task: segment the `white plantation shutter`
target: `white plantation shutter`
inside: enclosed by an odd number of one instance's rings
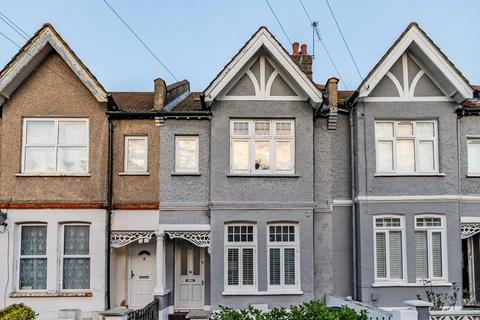
[[[239,263],[238,259],[239,257],[237,248],[229,248],[227,252],[228,252],[228,267],[227,265],[228,271],[228,285],[238,285],[239,283],[239,276],[238,267]]]
[[[280,279],[280,248],[270,248],[269,256],[270,255],[269,259],[270,276],[269,274],[270,280],[270,285],[279,285],[281,284]]]
[[[293,248],[285,248],[284,251],[284,284],[287,285],[295,285],[296,280],[295,277],[295,249]]]
[[[381,232],[377,232],[379,233],[376,233],[376,265],[377,271],[376,269],[377,277],[380,278],[385,278],[387,277],[386,270],[386,246],[385,233]]]
[[[433,277],[437,278],[441,278],[443,276],[442,267],[442,239],[441,232],[432,232],[432,267]]]
[[[416,279],[428,279],[428,260],[427,237],[427,231],[415,231],[415,246],[416,268]]]
[[[242,252],[243,276],[243,285],[253,285],[254,283],[254,252],[253,248],[243,248]]]
[[[401,231],[389,231],[389,252],[390,262],[389,260],[390,268],[390,279],[403,279],[403,273],[402,250],[402,235]]]

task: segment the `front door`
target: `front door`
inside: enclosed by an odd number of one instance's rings
[[[190,242],[178,240],[176,243],[175,257],[176,255],[175,272],[176,277],[175,290],[175,309],[180,310],[203,309],[204,305],[204,259],[205,249],[196,246],[190,243]]]
[[[133,309],[139,309],[144,307],[149,303],[153,301],[153,292],[155,285],[155,247],[153,243],[143,244],[134,243],[130,245],[130,260],[128,273],[129,283],[129,307]]]

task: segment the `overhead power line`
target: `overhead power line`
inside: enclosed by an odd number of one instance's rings
[[[347,50],[354,65],[358,74],[362,81],[363,81],[363,77],[360,71],[356,61],[352,53],[344,35],[340,26],[338,22],[331,6],[330,5],[328,0],[325,0],[326,3],[333,18],[339,32],[347,49]]]
[[[273,8],[270,4],[268,0],[265,0],[265,1],[270,9],[276,20],[280,26],[284,34],[291,46],[293,45],[293,44],[288,35],[285,29],[281,23]]]
[[[341,81],[344,87],[348,90],[348,86],[349,87],[343,78],[335,62],[334,61],[332,56],[327,48],[327,47],[322,38],[318,28],[318,23],[317,21],[313,21],[306,8],[302,0],[299,0],[300,3],[309,21],[312,28],[313,28],[314,32],[317,37],[318,40],[322,46],[334,69]]]
[[[2,20],[21,36],[23,38],[26,40],[28,40],[30,36],[20,27],[13,21],[7,16],[2,12],[0,10],[0,19]]]
[[[175,76],[166,66],[150,48],[134,30],[129,25],[120,15],[106,0],[104,0],[104,2],[109,8],[119,19],[129,30],[137,39],[143,46],[153,57],[169,74],[175,81],[179,81],[178,80]]]

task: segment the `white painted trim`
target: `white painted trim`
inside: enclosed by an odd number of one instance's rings
[[[420,69],[420,70],[414,77],[412,81],[411,86],[409,90],[409,95],[410,97],[414,97],[414,93],[417,85],[420,79],[425,75],[425,71],[422,69]]]
[[[334,199],[332,202],[332,206],[336,206],[340,207],[345,206],[352,206],[352,200],[350,199]]]
[[[386,74],[386,76],[388,76],[394,84],[398,92],[399,96],[400,97],[405,97],[403,89],[398,79],[389,71]]]
[[[480,216],[461,216],[461,223],[480,223]]]
[[[315,207],[315,203],[311,202],[302,203],[288,202],[255,203],[235,202],[212,202],[209,207],[209,209],[214,210],[277,210],[290,210],[294,209],[305,210],[313,210]]]
[[[166,232],[167,231],[208,231],[212,230],[210,224],[159,224],[157,228],[156,234],[162,234]]]
[[[223,70],[220,74],[209,86],[205,91],[205,102],[212,102],[254,56],[263,47],[300,86],[314,104],[321,104],[323,95],[318,89],[300,68],[291,58],[288,54],[274,38],[270,32],[263,26],[245,46]]]
[[[205,211],[209,210],[209,206],[208,204],[200,203],[190,203],[192,204],[184,203],[160,203],[159,208],[160,206],[160,211]]]
[[[470,196],[448,195],[420,195],[416,196],[412,195],[400,195],[396,196],[358,196],[355,200],[355,202],[366,203],[377,203],[400,202],[410,202],[414,203],[423,202],[459,202],[457,201],[477,203],[480,202],[480,196]]]
[[[372,284],[372,287],[422,287],[422,289],[425,285],[424,283],[420,282],[409,283],[405,282],[376,282]],[[451,282],[445,281],[432,281],[431,285],[434,287],[451,287],[453,284]],[[427,285],[430,286],[430,284]]]
[[[224,290],[222,293],[223,296],[265,296],[296,295],[303,295],[303,291],[301,290],[286,290],[264,291],[243,291],[241,292]]]
[[[148,136],[144,135],[125,135],[124,140],[124,172],[118,174],[121,175],[144,175],[148,174]],[[145,143],[145,169],[143,170],[129,170],[128,167],[128,158],[129,152],[128,148],[130,139],[131,140],[135,140],[144,141]]]
[[[362,101],[367,102],[426,102],[431,101],[450,102],[454,102],[455,100],[449,97],[445,96],[435,96],[431,97],[366,97],[360,98]]]

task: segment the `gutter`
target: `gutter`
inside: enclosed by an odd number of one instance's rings
[[[212,115],[210,111],[176,112],[154,111],[137,112],[119,111],[107,111],[106,113],[109,117],[113,119],[153,119],[156,117],[170,118],[203,119],[210,119]]]

